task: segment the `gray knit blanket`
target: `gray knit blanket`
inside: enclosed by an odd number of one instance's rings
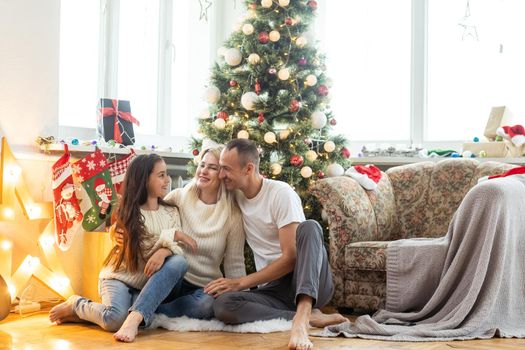
[[[347,322],[325,328],[318,336],[343,336],[396,341],[437,341],[446,340],[481,339],[495,337],[525,337],[525,176],[517,175],[485,181],[472,188],[467,194],[452,219],[446,236],[438,239],[411,239],[394,242],[387,248],[387,297],[386,310],[380,310],[371,317],[367,315],[358,317],[354,323]]]

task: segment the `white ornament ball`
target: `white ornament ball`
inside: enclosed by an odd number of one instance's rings
[[[325,114],[319,111],[315,111],[317,112],[313,112],[311,116],[312,127],[316,129],[321,129],[325,126],[327,122],[327,118]]]
[[[204,95],[203,94],[203,99],[207,102],[211,104],[216,104],[219,100],[221,95],[220,91],[217,87],[212,85],[206,89]]]
[[[336,163],[331,163],[333,164],[328,165],[326,173],[328,177],[342,176],[344,173],[344,169],[340,164]]]
[[[271,166],[271,170],[273,175],[278,175],[280,174],[282,170],[282,166],[281,165],[277,163],[273,163]]]
[[[247,23],[242,26],[242,32],[246,35],[250,35],[254,32],[254,28],[252,24],[248,23]]]
[[[258,98],[258,95],[254,92],[247,92],[243,94],[241,98],[241,105],[247,110],[253,110],[254,108],[254,103],[257,102]]]
[[[258,55],[259,54],[253,53],[248,56],[248,62],[253,65],[254,65],[260,62],[260,56]]]
[[[312,169],[308,166],[304,166],[301,170],[300,172],[302,177],[304,178],[308,178],[312,176]]]
[[[283,68],[278,71],[278,76],[280,80],[285,80],[289,79],[290,75],[290,72],[288,68]]]
[[[249,139],[249,135],[248,131],[244,130],[240,130],[237,135],[237,138],[242,139]]]
[[[225,52],[225,56],[224,57],[227,64],[231,66],[236,66],[241,63],[242,59],[242,55],[239,49],[235,48],[230,48]]]
[[[318,156],[316,151],[310,150],[306,152],[305,156],[308,161],[312,162],[316,160]]]
[[[218,129],[224,129],[226,125],[226,123],[224,119],[219,118],[214,121],[214,126]]]
[[[208,109],[204,109],[204,111],[203,109],[199,115],[199,119],[207,119],[211,117],[211,115]]]
[[[315,86],[317,83],[317,77],[315,75],[311,74],[307,76],[305,80],[306,85],[311,86]]]
[[[299,48],[303,48],[307,44],[308,40],[303,36],[301,36],[296,39],[296,44]]]
[[[283,7],[288,6],[290,2],[290,0],[279,0],[279,5]]]
[[[223,57],[225,54],[227,50],[227,48],[223,46],[222,46],[218,48],[217,53],[218,56]]]
[[[272,6],[273,2],[272,0],[261,0],[261,6],[264,8],[270,8]]]
[[[285,140],[290,134],[290,130],[288,129],[284,129],[279,132],[279,137],[281,140]]]
[[[466,151],[463,152],[462,155],[463,158],[471,158],[473,154],[471,151],[466,150]]]
[[[276,137],[275,133],[271,132],[266,132],[264,136],[264,141],[269,144],[276,142]]]
[[[335,143],[332,141],[329,141],[325,142],[323,147],[326,152],[330,153],[334,151],[336,146],[335,147]]]
[[[280,38],[280,33],[276,30],[272,30],[269,34],[269,39],[273,42],[277,42]]]

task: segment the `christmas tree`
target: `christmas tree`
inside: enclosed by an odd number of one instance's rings
[[[302,198],[305,213],[308,218],[319,219],[321,209],[308,192],[308,187],[313,181],[329,176],[342,175],[349,162],[350,153],[345,146],[345,137],[331,134],[331,127],[337,124],[329,105],[329,81],[325,73],[324,57],[317,50],[308,32],[317,9],[317,2],[313,0],[246,0],[247,16],[219,51],[219,60],[213,67],[210,83],[205,92],[204,96],[209,105],[199,118],[199,132],[205,138],[224,144],[234,138],[249,138],[258,144],[261,157],[260,170],[263,176],[289,183]],[[203,139],[193,139],[194,155],[198,155]]]

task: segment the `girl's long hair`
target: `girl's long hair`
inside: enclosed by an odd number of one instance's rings
[[[139,155],[131,162],[127,170],[123,183],[122,191],[123,195],[116,211],[116,226],[124,231],[124,238],[122,247],[115,246],[111,251],[103,264],[112,266],[115,271],[124,263],[127,271],[134,272],[138,271],[139,259],[145,260],[144,255],[144,240],[150,235],[145,226],[145,221],[140,209],[141,205],[145,204],[148,198],[148,189],[147,191],[148,180],[153,170],[156,163],[164,160],[158,154],[150,154],[148,155]],[[170,206],[162,198],[158,198],[159,204]]]

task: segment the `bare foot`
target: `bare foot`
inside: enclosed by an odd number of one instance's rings
[[[324,314],[318,309],[313,309],[310,316],[309,323],[312,327],[323,328],[327,326],[341,323],[350,321],[339,313],[329,314]]]
[[[125,321],[121,327],[113,336],[115,340],[125,342],[133,342],[136,337],[138,332],[138,328],[144,317],[138,312],[132,311],[128,316]]]
[[[80,297],[79,295],[74,295],[69,297],[66,301],[60,304],[55,306],[50,310],[49,315],[50,322],[54,322],[58,325],[59,324],[70,322],[80,322],[82,321],[76,314],[74,310],[74,306]]]
[[[288,346],[289,349],[298,350],[308,350],[313,349],[313,343],[309,340],[308,335],[308,329],[309,327],[307,318],[302,317],[298,317],[297,313],[293,320],[290,338]]]

